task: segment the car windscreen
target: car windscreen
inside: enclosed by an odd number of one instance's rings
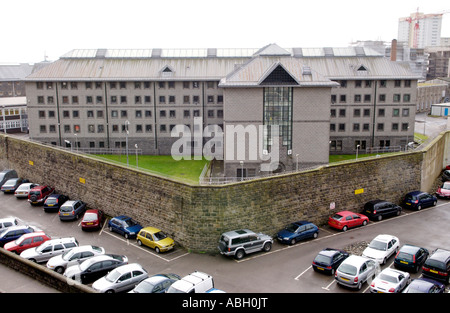
[[[335,214],[331,217],[334,219],[340,221],[343,217],[344,216],[337,214]]]
[[[71,206],[61,206],[60,209],[61,212],[71,212],[73,211],[73,207]]]
[[[417,199],[416,196],[410,195],[406,195],[405,199],[408,200],[416,200]]]
[[[89,222],[98,220],[97,219],[97,214],[93,213],[85,213],[83,219],[84,222]]]
[[[41,192],[40,194],[40,190],[36,190],[34,191],[30,191],[30,195],[35,195],[40,196]]]
[[[408,253],[402,252],[400,251],[397,256],[397,258],[402,260],[411,261],[412,263],[413,259],[413,255],[412,255]]]
[[[133,291],[136,293],[148,293],[152,291],[155,285],[148,281],[144,281],[146,280],[143,281],[137,285]]]
[[[443,262],[432,259],[427,259],[426,263],[425,261],[425,266],[434,267],[432,268],[443,269],[441,270],[446,271],[446,267],[444,263]]]
[[[298,228],[298,226],[294,224],[290,224],[286,226],[285,229],[286,230],[289,232],[290,232],[294,233]]]
[[[50,197],[46,199],[46,204],[57,204],[58,202],[57,198],[53,197]]]
[[[383,242],[376,240],[372,240],[369,245],[370,248],[383,251],[386,251],[387,245],[385,242]]]
[[[165,239],[167,236],[166,234],[161,231],[159,232],[158,232],[154,234],[155,240],[156,241]]]
[[[125,222],[128,228],[129,227],[134,226],[138,224],[135,220],[131,219],[127,219],[126,221],[125,219]]]
[[[354,276],[357,274],[357,268],[355,266],[348,264],[344,263],[339,267],[339,271],[345,274],[346,274]]]
[[[320,254],[315,257],[314,262],[316,262],[324,264],[331,264],[331,257]]]
[[[381,280],[393,283],[397,283],[398,282],[396,278],[390,275],[387,275],[383,273],[380,273],[378,277]]]

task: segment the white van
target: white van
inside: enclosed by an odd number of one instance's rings
[[[205,293],[214,288],[214,282],[212,276],[202,272],[196,271],[184,277],[180,280],[176,281],[171,285],[167,291],[167,293]]]

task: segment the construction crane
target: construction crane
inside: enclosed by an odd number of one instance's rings
[[[413,33],[413,48],[417,48],[418,46],[418,37],[420,26],[419,21],[427,16],[419,13],[419,9],[418,7],[416,13],[412,16],[407,18],[406,21],[410,23],[414,22]],[[445,10],[435,13],[431,13],[437,15],[442,15],[448,13],[450,13],[450,10]]]

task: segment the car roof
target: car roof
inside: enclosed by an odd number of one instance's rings
[[[49,186],[45,185],[38,185],[40,186],[36,186],[31,189],[33,190],[37,190],[42,189]]]
[[[13,217],[6,217],[4,218],[0,218],[0,222],[9,221],[17,221],[17,218]]]
[[[237,230],[229,231],[222,234],[229,237],[233,237],[240,236],[247,234],[255,234],[254,232],[248,229],[239,229]]]
[[[143,268],[140,264],[136,263],[132,263],[128,264],[122,265],[114,269],[114,271],[121,273],[124,273],[130,271],[137,270],[143,270]]]
[[[397,239],[398,238],[392,235],[384,234],[379,234],[381,235],[377,235],[373,240],[381,241],[386,242],[387,242],[393,239]]]
[[[353,265],[358,265],[358,266],[369,260],[371,260],[362,256],[356,255],[351,255],[342,262],[345,263]]]
[[[141,230],[143,230],[150,233],[156,233],[162,230],[159,229],[154,227],[147,226],[149,227],[145,227]]]
[[[400,252],[409,253],[415,254],[421,248],[417,246],[409,244],[405,244],[400,248]]]
[[[63,203],[65,204],[62,205],[66,206],[70,206],[74,204],[74,203],[78,201],[79,200],[69,200]]]
[[[411,192],[410,192],[406,195],[417,195],[427,193],[423,191],[413,191]]]
[[[301,221],[294,222],[291,224],[295,224],[300,226],[303,225],[312,224],[314,223],[305,220],[301,220]]]
[[[332,256],[341,251],[337,249],[327,248],[319,252],[319,254],[328,256]]]
[[[402,275],[406,274],[402,271],[396,269],[390,268],[386,268],[382,270],[381,273],[385,274],[398,275]]]
[[[131,217],[125,215],[122,215],[114,217],[114,219],[124,220],[131,219]]]
[[[46,244],[50,244],[56,242],[71,242],[71,241],[75,242],[77,240],[73,237],[66,237],[62,238],[54,238],[46,242],[48,243]]]
[[[446,262],[450,257],[450,251],[443,249],[440,248],[436,249],[430,257],[430,259],[438,260],[439,261]]]
[[[356,214],[358,215],[360,214],[351,211],[345,210],[343,211],[342,211],[335,213],[343,216]]]

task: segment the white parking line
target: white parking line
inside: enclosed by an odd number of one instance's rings
[[[296,277],[295,276],[295,280],[299,280],[300,277],[309,270],[312,268],[310,267],[309,267],[301,273]]]

